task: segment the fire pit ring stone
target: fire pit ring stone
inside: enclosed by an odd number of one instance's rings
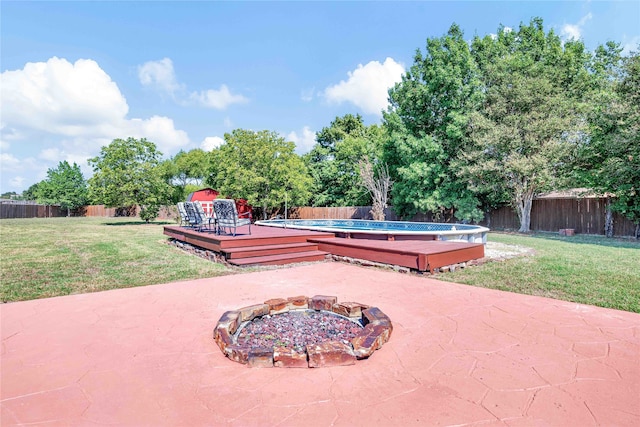
[[[234,361],[253,367],[320,367],[350,365],[355,364],[356,360],[366,359],[390,339],[393,328],[390,318],[378,308],[355,302],[338,302],[335,296],[316,295],[310,298],[303,296],[270,299],[261,304],[252,305],[224,313],[219,320],[213,332],[213,338],[225,356]],[[272,316],[302,310],[325,311],[348,319],[363,326],[349,343],[341,341],[326,341],[315,344],[310,344],[301,352],[288,347],[253,347],[237,342],[237,333],[247,323],[263,316]]]

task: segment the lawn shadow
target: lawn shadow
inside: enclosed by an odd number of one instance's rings
[[[102,225],[113,226],[138,225],[171,225],[176,223],[172,221],[155,221],[147,223],[147,222],[141,220],[135,221],[131,220],[133,221],[113,222],[106,222]]]
[[[550,233],[537,232],[528,236],[534,238],[548,240],[558,241],[577,244],[587,244],[608,247],[623,248],[636,249],[640,250],[640,240],[637,240],[631,237],[628,238],[620,237],[607,238],[599,235],[593,235],[577,234],[573,236],[561,236],[556,233]]]

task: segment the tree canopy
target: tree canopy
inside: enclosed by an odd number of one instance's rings
[[[38,202],[43,204],[60,205],[60,207],[67,210],[68,217],[71,210],[84,206],[86,204],[88,192],[87,187],[87,183],[79,167],[75,162],[72,166],[66,161],[61,161],[57,167],[48,169],[47,174],[47,178],[39,183],[33,190],[35,198]]]
[[[130,208],[139,205],[141,219],[148,221],[157,218],[160,206],[166,203],[170,195],[171,188],[164,177],[160,166],[162,154],[158,151],[154,143],[143,138],[139,140],[132,138],[125,139],[115,139],[109,145],[102,148],[99,156],[89,159],[89,164],[93,167],[94,175],[89,181],[89,193],[92,200],[110,207]]]
[[[470,143],[468,124],[471,113],[478,109],[482,102],[481,81],[468,44],[460,28],[454,23],[444,37],[428,39],[425,54],[417,50],[414,59],[414,64],[398,84],[389,91],[391,108],[384,115],[384,125],[388,128],[389,136],[384,146],[384,157],[393,180],[392,199],[396,213],[404,217],[410,217],[419,212],[431,212],[436,218],[449,219],[454,210],[459,218],[478,220],[482,218],[478,199],[468,187],[466,180],[459,178],[454,160]]]
[[[188,151],[181,151],[171,158],[162,162],[161,169],[165,178],[173,187],[171,201],[175,203],[184,200],[190,192],[194,191],[202,187],[209,172],[209,165],[210,157],[207,152],[201,149],[195,149]]]
[[[593,93],[594,104],[589,122],[590,126],[589,136],[579,147],[576,165],[576,173],[581,183],[601,193],[613,195],[611,208],[621,213],[636,224],[636,237],[640,237],[640,53],[636,52],[625,58],[620,57],[621,48],[612,43],[596,51],[595,73],[599,77],[597,89]]]
[[[338,117],[329,125],[316,134],[316,143],[310,152],[305,155],[305,159],[316,186],[311,202],[315,206],[358,206],[371,204],[371,198],[368,192],[362,187],[358,164],[367,157],[376,163],[380,158],[382,143],[382,129],[375,125],[365,126],[362,117],[358,115],[348,114],[342,117]]]
[[[540,193],[561,187],[567,173],[572,153],[583,134],[587,109],[585,99],[591,78],[588,72],[590,57],[581,41],[563,42],[552,30],[545,34],[541,19],[535,19],[528,25],[521,25],[518,31],[500,31],[497,37],[475,38],[472,47],[483,83],[484,101],[482,107],[471,115],[470,123],[473,146],[461,155],[461,175],[479,188],[487,181],[502,188],[519,217],[521,233],[530,231],[530,215],[533,198]]]
[[[210,153],[210,173],[206,183],[225,195],[237,198],[245,198],[249,204],[262,207],[264,216],[269,209],[282,207],[286,202],[290,205],[305,205],[310,198],[313,182],[303,161],[294,151],[295,145],[274,133],[266,130],[257,132],[248,130],[238,129],[224,135],[225,143]]]
[[[515,31],[500,27],[496,36],[475,37],[470,46],[455,23],[444,37],[428,40],[425,56],[419,51],[410,70],[390,92],[391,108],[384,118],[391,134],[384,151],[395,183],[392,194],[396,211],[407,217],[417,212],[431,212],[442,218],[442,212],[454,212],[458,219],[481,220],[483,211],[507,201],[513,206],[521,220],[520,231],[529,231],[531,203],[535,195],[560,186],[568,173],[572,150],[583,135],[587,108],[585,102],[593,77],[588,73],[591,57],[580,41],[562,42],[553,31],[545,32],[541,18],[535,18]]]

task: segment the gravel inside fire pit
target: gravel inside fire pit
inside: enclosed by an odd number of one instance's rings
[[[273,315],[266,315],[247,323],[239,332],[237,338],[237,344],[247,345],[252,348],[261,347],[285,347],[293,349],[298,352],[303,352],[307,344],[317,344],[328,341],[340,341],[347,344],[353,339],[362,328],[362,326],[341,316],[329,312],[309,310],[311,311],[290,311],[285,313]]]

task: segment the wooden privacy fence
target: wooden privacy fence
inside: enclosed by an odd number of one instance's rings
[[[122,208],[109,208],[102,205],[89,205],[77,210],[74,216],[99,217],[139,217],[140,207],[134,207],[130,209]],[[162,206],[160,209],[157,219],[164,220],[170,219],[172,220],[178,218],[177,208],[174,206]]]
[[[84,212],[81,211],[79,216],[96,217],[113,217],[117,216],[117,208],[108,208],[103,205],[90,205],[83,208]]]
[[[54,205],[42,205],[31,203],[19,202],[3,203],[0,204],[0,219],[33,218],[40,218],[63,217],[67,216],[67,210]],[[134,208],[130,210],[118,208],[108,208],[103,205],[90,205],[71,211],[71,216],[82,217],[120,217],[124,216],[139,217],[139,209]],[[177,218],[178,214],[175,206],[165,206],[160,209],[158,219],[164,220]]]
[[[552,199],[542,198],[533,200],[530,229],[537,231],[545,231],[556,232],[561,229],[574,229],[576,233],[605,235],[606,198],[564,198]],[[491,212],[482,224],[496,230],[517,230],[519,226],[519,221],[516,213],[510,207],[502,207]],[[635,236],[635,224],[620,214],[614,212],[613,216],[615,236]]]
[[[291,208],[289,211],[289,218],[308,219],[372,219],[371,210],[373,206],[356,206],[354,207],[305,207]],[[417,214],[409,220],[413,221],[432,222],[433,218],[431,214]],[[386,220],[393,221],[401,220],[390,207],[384,210]]]
[[[371,207],[363,206],[357,207],[305,207],[291,208],[289,211],[289,218],[308,219],[370,219],[371,217],[370,211]]]
[[[552,199],[542,198],[533,200],[530,228],[535,231],[542,231],[557,232],[561,229],[574,229],[576,233],[604,235],[606,204],[606,198],[562,198]],[[370,206],[356,207],[304,207],[291,209],[290,218],[311,219],[371,219]],[[517,230],[519,226],[519,221],[516,213],[509,207],[502,207],[489,213],[481,224],[495,230]],[[614,213],[614,236],[635,236],[635,224],[620,214]],[[409,220],[414,221],[433,221],[430,214],[418,214]],[[391,209],[385,209],[387,220],[400,220]]]
[[[542,198],[533,200],[531,216],[531,230],[557,232],[561,229],[574,229],[576,233],[589,234],[604,234],[606,198]],[[371,219],[370,206],[359,206],[355,207],[307,207],[291,208],[288,214],[289,218],[312,219]],[[41,218],[66,216],[66,210],[54,206],[20,203],[1,203],[0,218]],[[516,214],[510,207],[502,207],[489,213],[481,224],[495,230],[517,230],[520,225]],[[115,208],[107,208],[102,205],[90,205],[71,213],[75,216],[103,217],[128,216]],[[614,236],[635,236],[635,223],[614,212]],[[173,220],[178,216],[174,205],[161,208],[158,219]],[[419,214],[410,219],[414,221],[433,221],[432,215],[426,214]],[[401,219],[388,207],[385,211],[387,220],[397,220]],[[137,212],[129,212],[129,216],[137,216]]]
[[[34,204],[32,203],[3,203],[0,204],[0,219],[17,218],[37,218],[62,217],[67,215],[66,209],[62,209],[58,206]]]

